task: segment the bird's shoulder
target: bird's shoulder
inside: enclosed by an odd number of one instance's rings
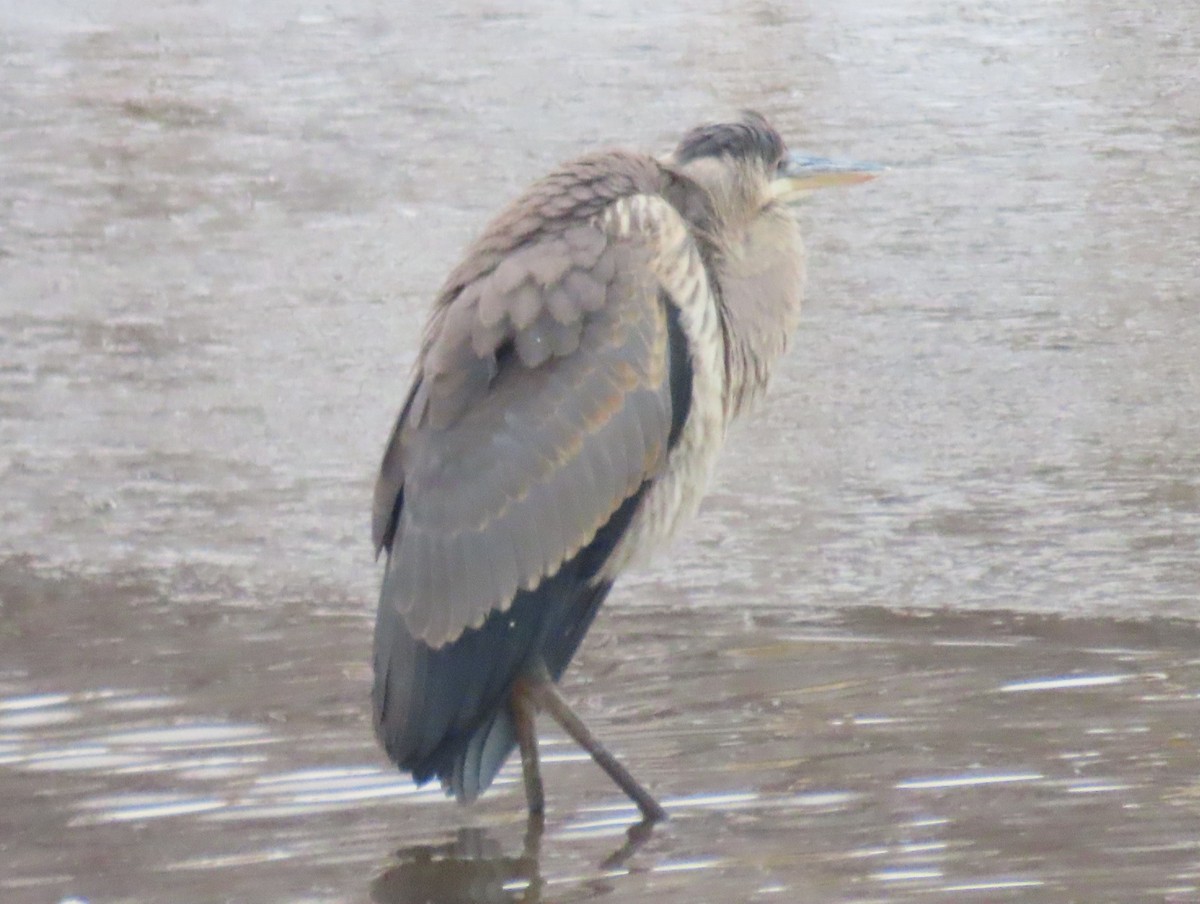
[[[456,391],[469,374],[488,371],[485,382],[490,382],[502,360],[529,368],[575,353],[589,323],[601,311],[626,310],[625,316],[643,317],[630,307],[656,303],[660,279],[651,264],[661,240],[662,223],[670,220],[675,237],[687,231],[666,195],[674,175],[651,156],[624,151],[609,151],[583,157],[566,164],[534,183],[490,224],[449,277],[437,299],[425,335],[418,369],[428,378],[439,379],[461,403],[472,393]],[[458,416],[458,403],[445,409],[450,418]]]
[[[624,198],[641,195],[662,195],[672,183],[672,174],[651,156],[625,150],[610,150],[590,154],[563,164],[532,184],[497,215],[468,250],[461,263],[451,272],[440,294],[440,300],[447,301],[468,285],[494,269],[510,254],[533,244],[559,236],[577,227],[589,224],[614,203]]]
[[[533,226],[537,222],[552,227],[557,223],[568,223],[589,218],[614,201],[631,195],[661,193],[670,180],[669,171],[658,161],[649,155],[623,150],[609,150],[589,154],[563,164],[529,186],[496,220],[490,233],[498,226],[502,230],[515,224],[519,235],[525,225]]]

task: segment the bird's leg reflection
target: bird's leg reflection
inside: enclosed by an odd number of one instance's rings
[[[522,853],[518,856],[506,856],[497,841],[485,830],[477,828],[460,829],[454,840],[443,844],[424,844],[399,849],[395,854],[396,863],[375,879],[370,888],[371,900],[380,904],[415,904],[465,902],[476,904],[539,904],[543,882],[540,873],[541,824],[532,819],[528,822]]]
[[[540,863],[541,849],[541,844],[544,833],[545,825],[544,817],[540,814],[531,813],[527,819],[523,849],[523,857],[531,860],[535,863]]]
[[[543,881],[540,870],[544,822],[540,816],[531,815],[526,824],[521,854],[508,857],[488,831],[480,828],[461,828],[453,840],[442,844],[423,844],[398,849],[394,855],[396,863],[375,879],[370,888],[371,900],[380,904],[451,904],[466,902],[473,904],[540,904]],[[655,821],[647,819],[629,827],[623,844],[598,864],[602,871],[620,870],[652,835]]]
[[[619,869],[647,842],[652,835],[656,820],[647,818],[629,828],[626,832],[626,841],[616,850],[601,862],[601,868],[607,870]]]

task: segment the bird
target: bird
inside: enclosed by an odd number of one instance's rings
[[[547,713],[637,805],[645,824],[666,818],[666,810],[584,724],[557,686],[618,576],[653,549],[662,546],[697,508],[730,423],[761,396],[798,323],[805,278],[804,250],[793,206],[817,187],[867,181],[880,167],[796,154],[764,115],[747,111],[735,119],[692,127],[664,157],[623,150],[595,152],[562,165],[526,189],[485,228],[438,292],[424,329],[408,394],[386,444],[373,495],[372,532],[377,556],[386,555],[374,634],[372,706],[375,735],[394,764],[420,785],[436,777],[448,795],[469,803],[486,790],[513,751],[519,749],[529,817],[544,819],[545,796],[539,763],[535,718]]]

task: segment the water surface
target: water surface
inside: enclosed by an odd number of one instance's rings
[[[751,2],[528,8],[504,2],[380,10],[368,3],[87,3],[0,4],[0,896],[6,901],[536,901],[1194,900],[1199,894],[1196,611],[1200,549],[1200,11],[1029,2],[798,4]],[[803,217],[812,256],[806,319],[764,408],[736,430],[703,514],[659,564],[623,582],[565,682],[568,695],[674,815],[636,851],[619,853],[632,812],[589,763],[552,731],[544,742],[551,820],[538,845],[527,844],[515,772],[470,811],[392,775],[372,745],[367,708],[369,632],[378,573],[366,533],[372,471],[407,382],[424,310],[439,281],[492,210],[557,161],[602,145],[667,149],[687,125],[748,106],[765,110],[800,148],[886,162],[886,179],[814,199]]]

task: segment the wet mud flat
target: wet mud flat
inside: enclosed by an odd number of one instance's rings
[[[490,795],[471,808],[457,807],[431,788],[417,789],[383,765],[370,737],[362,651],[370,622],[351,601],[315,608],[295,600],[239,612],[227,609],[189,623],[164,616],[170,603],[150,581],[49,576],[10,560],[0,567],[8,655],[0,673],[0,890],[5,901],[88,900],[408,901],[753,900],[826,901],[1188,901],[1200,894],[1200,661],[1196,626],[1172,620],[1127,621],[1002,613],[905,613],[876,609],[801,614],[770,607],[742,612],[684,606],[670,589],[604,613],[565,684],[567,692],[607,742],[664,801],[673,818],[631,847],[627,833],[636,812],[567,739],[549,732],[543,746],[550,814],[544,835],[527,838],[518,771],[510,762]],[[59,616],[86,601],[104,612],[117,600],[142,634],[98,620],[84,631]]]

